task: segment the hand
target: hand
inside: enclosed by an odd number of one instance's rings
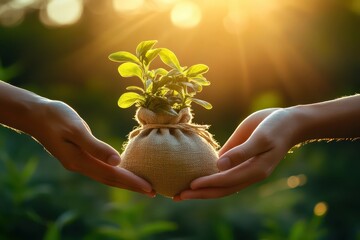
[[[238,127],[233,134],[219,152],[220,157],[217,164],[220,172],[212,175],[199,178],[194,180],[191,184],[191,189],[184,191],[174,198],[175,201],[190,199],[203,199],[223,197],[237,192],[269,176],[277,165],[284,157],[293,145],[292,122],[290,116],[285,109],[266,109],[254,113],[244,120]]]
[[[120,157],[117,151],[107,144],[94,137],[85,121],[70,107],[63,102],[55,101],[51,101],[46,99],[39,104],[41,105],[34,109],[34,116],[26,126],[29,126],[27,132],[40,142],[52,155],[60,161],[65,168],[71,171],[78,172],[100,182],[110,186],[122,188],[146,194],[150,196],[154,196],[151,185],[143,179],[124,169],[119,167]]]

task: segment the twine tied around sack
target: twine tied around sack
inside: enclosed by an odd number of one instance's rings
[[[191,123],[183,123],[179,122],[181,123],[169,124],[151,123],[140,126],[135,129],[129,133],[129,140],[135,137],[141,133],[139,132],[149,129],[155,129],[168,128],[179,129],[185,131],[194,133],[200,136],[204,139],[216,150],[220,147],[219,143],[214,139],[212,134],[207,131],[207,130],[211,126],[207,125],[202,125]]]

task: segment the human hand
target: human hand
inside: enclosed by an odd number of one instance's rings
[[[155,195],[150,184],[143,179],[128,171],[118,166],[120,162],[120,157],[117,151],[107,144],[99,140],[93,136],[89,127],[83,119],[70,107],[63,102],[44,99],[34,110],[35,112],[27,125],[26,131],[42,144],[54,157],[58,159],[67,170],[80,173],[104,184],[115,187],[122,188],[153,196]]]
[[[219,152],[220,157],[217,164],[220,172],[212,175],[199,178],[194,180],[191,184],[191,189],[183,191],[178,195],[174,197],[175,201],[190,199],[197,199],[220,198],[237,192],[269,176],[277,165],[284,157],[290,148],[294,145],[293,130],[292,120],[286,109],[277,109],[267,109],[256,112],[251,115],[242,122]]]

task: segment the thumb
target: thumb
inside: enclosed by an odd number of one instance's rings
[[[269,149],[270,151],[270,144],[266,143],[265,139],[264,139],[253,134],[250,138],[243,143],[229,150],[222,155],[219,160],[218,159],[217,165],[220,171],[224,171],[234,167],[246,161],[251,158],[268,151]]]
[[[261,122],[268,116],[273,112],[277,110],[279,108],[270,108],[266,109],[260,110],[252,114],[242,121],[228,140],[224,145],[219,151],[219,155],[222,156],[224,153],[237,146],[244,143],[250,137]]]
[[[108,144],[100,140],[95,137],[89,132],[88,132],[75,144],[90,155],[98,160],[110,165],[115,166],[119,165],[121,160],[121,159],[117,150],[116,150]]]

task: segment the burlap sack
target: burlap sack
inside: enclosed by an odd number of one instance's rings
[[[182,109],[177,117],[164,114],[157,114],[145,108],[139,108],[136,114],[136,119],[141,126],[129,134],[129,139],[121,156],[122,160],[120,166],[134,173],[150,182],[157,193],[168,197],[172,197],[184,190],[189,188],[191,181],[199,177],[212,174],[218,172],[216,161],[218,157],[216,150],[218,146],[210,133],[206,130],[209,126],[198,125],[191,123],[192,119],[192,115],[189,108]]]

